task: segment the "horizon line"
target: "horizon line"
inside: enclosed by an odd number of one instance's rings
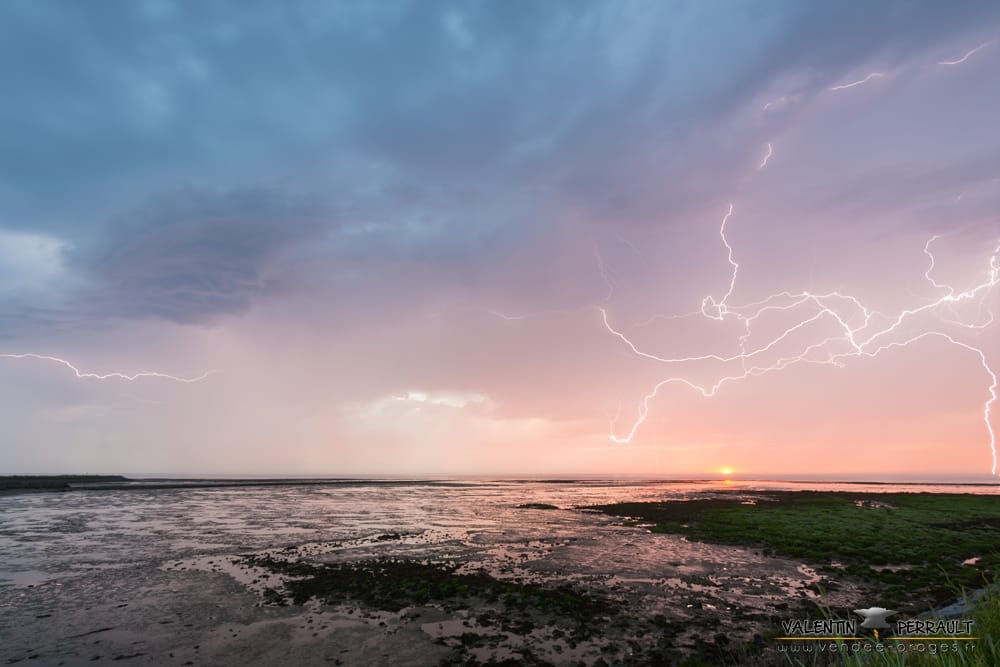
[[[724,474],[717,472],[662,474],[632,473],[526,473],[438,472],[408,473],[334,473],[330,472],[310,473],[296,472],[276,473],[228,472],[211,471],[203,472],[101,472],[90,471],[86,472],[0,472],[0,477],[59,477],[118,476],[134,481],[147,479],[200,480],[218,479],[237,480],[332,480],[343,479],[376,480],[383,479],[419,481],[423,479],[439,480],[444,479],[508,480],[543,481],[549,480],[568,481],[623,481],[690,482],[707,481],[865,484],[903,485],[908,484],[971,485],[983,486],[1000,485],[1000,480],[986,473],[942,476],[921,473],[820,475],[805,473],[738,473]]]

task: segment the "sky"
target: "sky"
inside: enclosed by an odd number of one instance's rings
[[[1000,405],[991,404],[1000,363],[997,245],[1000,240],[1000,4],[989,2],[437,2],[226,2],[5,0],[0,15],[0,473],[89,472],[282,475],[565,474],[679,476],[735,470],[738,474],[993,479],[992,427],[1000,430]]]

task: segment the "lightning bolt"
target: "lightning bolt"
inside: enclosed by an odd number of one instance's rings
[[[850,83],[833,86],[828,89],[830,91],[838,91],[847,89],[862,85],[874,79],[885,77],[886,74],[882,72],[872,72],[862,79]]]
[[[613,324],[605,307],[591,306],[585,310],[597,311],[606,330],[626,346],[637,357],[668,366],[707,362],[739,365],[739,371],[724,374],[710,382],[698,382],[680,374],[666,377],[655,384],[639,403],[636,417],[625,433],[619,434],[616,428],[622,412],[620,403],[614,416],[609,415],[609,440],[618,444],[631,444],[648,416],[651,404],[665,386],[676,384],[686,386],[707,398],[712,397],[726,384],[783,370],[794,365],[806,363],[844,368],[848,359],[858,357],[873,358],[885,352],[910,346],[926,340],[939,340],[975,356],[989,381],[987,400],[983,403],[982,416],[988,435],[992,474],[997,475],[998,458],[991,412],[997,398],[998,378],[983,349],[933,328],[906,337],[890,338],[920,314],[929,314],[941,322],[977,333],[994,323],[995,317],[986,299],[1000,280],[1000,243],[993,249],[984,280],[963,292],[934,278],[935,260],[931,247],[941,236],[933,235],[922,248],[929,262],[923,278],[941,295],[920,306],[902,310],[893,317],[868,308],[856,297],[836,291],[823,294],[784,291],[754,302],[737,305],[728,303],[735,291],[740,267],[727,236],[727,225],[734,214],[734,205],[730,201],[718,230],[731,270],[728,288],[720,300],[710,294],[702,298],[700,310],[676,315],[657,314],[632,326],[643,327],[659,320],[675,320],[701,316],[716,321],[734,320],[742,325],[742,333],[737,337],[738,353],[729,355],[706,354],[684,357],[664,357],[643,350]],[[833,324],[838,333],[804,346],[794,354],[786,354],[769,363],[759,359],[818,321]],[[801,318],[794,324],[764,343],[748,349],[755,323],[765,314],[775,311],[801,313]],[[833,92],[847,90],[887,76],[887,72],[873,71],[861,79],[828,87]],[[979,321],[969,322],[956,315],[955,306],[968,302],[979,303]],[[615,290],[596,243],[593,251],[608,290],[607,302]],[[785,95],[766,103],[760,108],[766,113],[798,98]],[[955,61],[940,61],[938,65],[959,65],[994,41],[979,45]],[[757,167],[757,172],[765,168],[773,154],[773,144],[766,143],[766,153]],[[489,311],[506,320],[523,319]],[[955,199],[961,201],[964,192]]]
[[[635,323],[632,327],[639,328],[648,326],[657,321],[664,320],[670,320],[685,319],[704,314],[701,310],[686,313],[670,315],[664,314],[655,314],[643,321]]]
[[[732,268],[732,273],[728,290],[720,302],[716,302],[715,298],[710,295],[705,297],[702,302],[701,311],[706,317],[722,321],[727,312],[726,302],[734,290],[739,268],[739,264],[735,262],[733,258],[734,252],[726,237],[725,232],[726,225],[733,214],[734,210],[734,205],[730,201],[728,210],[722,220],[720,228],[720,236],[728,252],[728,261]],[[715,314],[710,313],[714,308]]]
[[[773,148],[771,143],[766,143],[766,153],[757,168],[757,172],[758,171],[762,170],[767,164],[773,154]]]
[[[143,378],[159,378],[187,384],[198,382],[216,373],[217,371],[209,371],[195,377],[186,378],[153,371],[139,371],[133,374],[128,374],[120,372],[112,372],[102,374],[82,371],[75,365],[68,360],[53,356],[31,353],[12,354],[8,353],[0,353],[0,358],[17,360],[28,359],[44,361],[62,365],[72,371],[78,379],[86,379],[105,380],[116,379],[128,381],[133,381]]]
[[[617,435],[615,429],[621,411],[610,424],[610,441],[621,444],[630,444],[648,416],[651,404],[663,387],[672,384],[684,385],[707,397],[713,397],[724,384],[781,370],[795,364],[806,363],[844,367],[846,359],[853,357],[874,357],[889,350],[908,346],[927,339],[938,339],[975,355],[989,380],[988,395],[981,414],[989,437],[993,476],[997,474],[996,438],[990,412],[997,398],[998,379],[983,349],[957,339],[945,332],[931,329],[902,340],[888,339],[909,320],[922,313],[931,313],[942,322],[969,330],[982,330],[995,322],[991,307],[985,306],[988,317],[978,322],[966,322],[956,315],[954,307],[962,302],[978,301],[980,316],[987,296],[1000,280],[1000,242],[990,256],[986,280],[960,293],[954,286],[939,282],[933,275],[936,261],[930,246],[941,237],[934,235],[926,243],[923,250],[929,261],[924,277],[931,287],[944,293],[920,307],[902,310],[894,318],[869,309],[853,296],[835,292],[819,295],[808,292],[783,292],[743,306],[733,306],[728,303],[735,290],[740,264],[734,260],[734,251],[726,236],[727,225],[735,211],[731,201],[718,229],[732,271],[727,291],[720,301],[710,294],[701,301],[701,314],[708,319],[719,321],[734,319],[743,325],[743,332],[738,339],[738,353],[730,356],[711,354],[673,358],[662,357],[642,350],[612,324],[605,308],[598,308],[605,329],[619,339],[637,356],[665,365],[674,365],[709,361],[727,364],[739,362],[740,372],[722,376],[712,383],[699,383],[681,375],[670,376],[658,382],[643,398],[638,407],[638,415],[625,435]],[[807,346],[798,353],[781,357],[771,363],[758,362],[758,358],[788,339],[791,335],[820,320],[833,321],[841,333]],[[769,341],[753,349],[746,349],[753,333],[753,323],[769,311],[805,311],[802,319]],[[834,92],[850,89],[888,75],[874,70],[862,79],[829,87]],[[978,45],[956,61],[940,61],[938,65],[960,65],[995,40]],[[657,315],[635,326],[644,326],[654,321],[687,318],[698,313],[686,313],[681,315]],[[764,112],[788,102],[787,95],[762,105]],[[773,154],[773,146],[767,143],[767,152],[757,167],[758,172],[764,168]],[[947,311],[955,317],[947,317],[940,311]],[[837,352],[836,345],[847,348]]]
[[[937,283],[931,274],[935,267],[935,259],[933,253],[930,251],[930,247],[933,242],[941,237],[938,235],[934,235],[926,242],[923,250],[924,254],[928,257],[929,265],[924,275],[926,280],[934,287],[938,289],[948,289],[950,294],[954,294],[954,289],[950,286]]]
[[[984,48],[992,44],[995,40],[991,40],[981,44],[970,50],[957,60],[946,61],[940,61],[936,64],[941,65],[952,66],[961,64],[965,62],[973,55]]]
[[[712,361],[728,364],[739,361],[741,372],[721,377],[711,384],[698,383],[681,375],[671,376],[658,382],[640,403],[637,417],[625,435],[617,436],[612,422],[609,439],[618,444],[630,444],[638,430],[648,417],[650,405],[664,386],[681,383],[707,397],[713,397],[722,386],[728,383],[781,370],[802,362],[843,367],[845,359],[852,357],[874,357],[883,352],[933,338],[940,339],[976,355],[990,381],[989,396],[983,408],[983,418],[987,429],[992,460],[992,474],[996,475],[997,465],[996,439],[991,419],[991,408],[997,397],[997,376],[990,366],[983,350],[937,330],[929,330],[902,340],[883,341],[916,315],[930,311],[944,321],[970,329],[981,329],[993,321],[992,311],[988,323],[967,323],[957,319],[942,319],[936,309],[984,298],[1000,280],[1000,242],[992,252],[984,281],[959,293],[954,287],[937,282],[932,275],[935,265],[931,245],[939,236],[930,238],[923,248],[930,261],[924,276],[933,288],[948,292],[924,305],[901,311],[893,318],[869,309],[856,297],[835,291],[825,294],[781,292],[742,306],[732,306],[727,303],[734,292],[740,264],[734,260],[734,251],[726,236],[726,227],[735,212],[731,202],[721,222],[719,232],[732,271],[728,289],[720,301],[709,295],[702,300],[702,315],[718,322],[730,317],[743,324],[744,332],[739,338],[739,353],[727,356],[711,354],[672,358],[656,355],[642,350],[623,333],[613,326],[605,309],[598,307],[605,329],[619,339],[637,356],[667,365]],[[758,362],[759,356],[773,349],[796,332],[821,319],[833,321],[841,332],[806,347],[797,354],[781,357],[769,364]],[[791,311],[806,310],[802,319],[763,345],[747,351],[747,343],[751,336],[753,323],[767,311]],[[837,343],[848,347],[843,351],[830,350]],[[875,326],[876,319],[888,322],[880,327]]]

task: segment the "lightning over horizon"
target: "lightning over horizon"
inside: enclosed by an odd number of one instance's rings
[[[802,363],[843,367],[846,359],[853,357],[874,357],[886,351],[909,346],[928,339],[938,339],[975,355],[989,381],[981,415],[987,432],[992,475],[997,476],[998,459],[995,430],[992,421],[992,409],[997,397],[997,377],[983,348],[957,339],[951,334],[934,329],[884,342],[907,322],[922,313],[932,313],[939,323],[971,330],[982,330],[994,323],[994,313],[987,303],[985,320],[972,322],[954,315],[953,306],[968,301],[978,301],[980,315],[989,294],[998,283],[1000,240],[989,257],[985,279],[963,292],[934,278],[936,260],[930,246],[942,236],[934,233],[926,242],[922,250],[929,260],[923,276],[932,289],[947,291],[923,305],[899,311],[893,318],[866,307],[854,296],[837,292],[814,294],[807,291],[775,293],[754,302],[730,307],[729,301],[736,288],[740,265],[734,258],[734,250],[726,235],[727,226],[734,214],[734,204],[730,202],[719,226],[719,234],[731,271],[727,290],[720,300],[710,294],[702,298],[700,312],[705,318],[718,321],[732,319],[743,326],[737,341],[739,352],[728,356],[712,353],[680,357],[666,357],[646,352],[624,333],[612,325],[606,307],[597,307],[606,330],[626,345],[632,354],[659,364],[682,365],[710,361],[724,364],[739,363],[740,372],[720,375],[713,383],[698,382],[683,374],[670,376],[658,381],[639,403],[636,417],[621,436],[615,429],[621,414],[621,406],[610,422],[609,440],[617,444],[630,444],[649,415],[651,403],[665,386],[676,383],[694,390],[704,397],[713,397],[725,384],[777,371]],[[772,350],[791,336],[821,320],[832,320],[842,333],[835,336],[823,336],[796,352],[786,352],[770,363],[757,363],[755,359]],[[754,333],[753,324],[769,311],[801,311],[805,311],[797,321],[763,344],[749,351],[746,346]],[[874,71],[861,79],[827,88],[834,92],[850,89],[886,76],[886,72]],[[959,65],[990,44],[992,40],[967,51],[960,59],[936,63],[940,65]],[[657,320],[684,319],[694,313],[675,315],[655,315],[635,326],[645,326]],[[766,143],[766,152],[755,170],[762,170],[773,155],[772,143]],[[764,111],[785,103],[787,95],[762,106]],[[836,351],[836,344],[847,344],[847,350]],[[941,312],[947,309],[953,316]]]
[[[923,248],[929,259],[929,266],[923,275],[934,289],[947,289],[948,293],[925,305],[900,311],[887,326],[873,328],[873,317],[881,314],[864,306],[856,297],[835,292],[823,294],[780,292],[751,303],[730,307],[727,303],[734,291],[740,266],[733,258],[734,251],[726,236],[726,226],[735,211],[731,202],[720,224],[719,232],[732,270],[728,290],[719,302],[711,294],[702,300],[702,314],[709,319],[721,321],[730,315],[743,325],[744,332],[739,339],[740,353],[727,356],[711,353],[693,356],[668,358],[646,352],[610,323],[606,308],[598,308],[605,328],[628,346],[634,355],[668,365],[714,360],[724,364],[740,361],[741,371],[736,374],[724,375],[711,384],[699,383],[682,375],[670,376],[656,383],[641,401],[636,418],[624,437],[615,434],[614,425],[618,417],[612,420],[610,440],[618,444],[629,444],[648,417],[651,402],[665,386],[675,383],[684,385],[707,397],[713,397],[724,384],[785,369],[800,362],[843,367],[843,359],[860,356],[873,357],[887,350],[904,347],[934,336],[976,354],[990,382],[988,386],[989,397],[983,406],[983,418],[987,430],[991,457],[991,474],[997,475],[996,438],[991,418],[991,409],[997,397],[997,375],[988,362],[983,349],[958,340],[943,331],[930,330],[904,339],[875,345],[876,341],[895,331],[909,318],[945,305],[985,297],[1000,280],[1000,240],[990,256],[986,280],[958,294],[953,287],[938,283],[931,274],[935,267],[935,258],[929,247],[940,236],[932,235]],[[747,366],[755,357],[771,350],[794,333],[827,316],[843,330],[841,335],[824,337],[795,354],[787,354],[771,364]],[[813,312],[805,312],[802,319],[756,349],[747,351],[745,345],[751,335],[753,322],[770,310],[793,311],[804,305],[812,306]],[[982,328],[985,324],[976,324],[941,318],[945,322],[969,328]],[[834,353],[829,348],[838,342],[848,343],[850,350]],[[834,306],[840,303],[848,305],[854,312],[846,315]],[[849,324],[852,315],[861,315],[861,322],[857,327]]]

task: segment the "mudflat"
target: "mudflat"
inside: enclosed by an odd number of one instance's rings
[[[79,491],[0,498],[0,631],[3,661],[69,665],[111,660],[140,664],[659,664],[767,661],[783,619],[815,617],[822,608],[850,609],[892,599],[914,614],[954,595],[933,573],[936,565],[971,584],[991,576],[999,533],[1000,501],[989,495],[882,493],[869,489],[810,492],[745,485],[735,488],[703,483],[479,483],[446,486],[424,485]],[[914,531],[912,540],[889,540],[900,531]]]

